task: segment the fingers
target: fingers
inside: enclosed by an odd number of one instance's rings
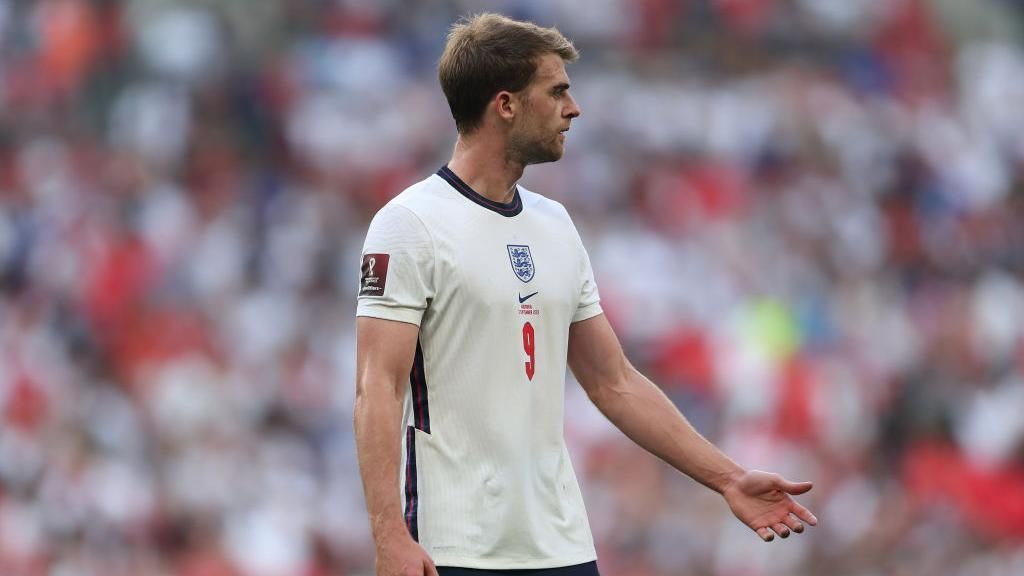
[[[424,572],[423,572],[425,576],[440,576],[433,561],[428,558],[424,563]]]
[[[783,522],[789,529],[798,534],[804,532],[804,525],[791,514],[788,514],[784,517]]]
[[[782,490],[792,495],[797,495],[805,493],[809,491],[813,488],[813,482],[792,482],[782,479],[780,479]]]
[[[779,474],[775,473],[760,473],[764,479],[766,479],[773,489],[776,489],[792,495],[797,495],[805,493],[813,489],[813,482],[796,482],[788,481]]]
[[[803,525],[794,520],[787,520],[786,523],[776,523],[772,525],[770,530],[768,527],[757,528],[756,532],[761,539],[766,542],[770,542],[774,540],[775,534],[777,534],[784,539],[788,538],[792,532],[803,532]],[[792,531],[787,524],[793,523]]]
[[[791,514],[787,514],[780,522],[770,525],[770,527],[762,527],[755,530],[761,539],[766,542],[772,542],[776,534],[783,539],[787,538],[793,533],[801,534],[805,529],[805,525]]]
[[[792,513],[800,519],[812,526],[817,525],[817,518],[806,508],[798,503],[792,502]]]

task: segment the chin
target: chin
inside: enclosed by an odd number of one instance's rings
[[[547,155],[536,157],[525,163],[528,165],[540,164],[545,163],[555,162],[561,159],[563,154],[560,150],[559,152]]]
[[[528,165],[554,162],[560,160],[564,153],[564,145],[557,143],[549,147],[536,146],[521,156],[524,158],[524,165]]]
[[[564,145],[558,144],[544,151],[544,158],[543,162],[552,162],[560,160],[563,157],[565,148],[564,149]]]

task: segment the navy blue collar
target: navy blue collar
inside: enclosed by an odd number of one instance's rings
[[[516,185],[513,199],[508,203],[502,203],[491,200],[481,195],[475,191],[458,176],[446,165],[437,171],[437,175],[445,180],[457,191],[468,199],[479,205],[500,215],[507,217],[512,217],[521,213],[523,206],[518,187]]]

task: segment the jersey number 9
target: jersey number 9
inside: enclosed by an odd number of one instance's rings
[[[527,377],[531,381],[534,376],[535,370],[535,334],[534,329],[531,323],[527,322],[523,325],[522,333],[523,337],[523,348],[529,359],[525,363],[525,369]]]

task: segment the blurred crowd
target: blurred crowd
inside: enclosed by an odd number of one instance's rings
[[[1017,0],[133,0],[0,0],[0,575],[332,576],[373,574],[373,555],[353,443],[354,310],[360,248],[369,219],[386,200],[446,162],[456,135],[434,68],[448,27],[460,15],[487,9],[559,27],[582,52],[568,71],[584,115],[574,123],[562,162],[529,168],[523,185],[567,204],[589,248],[606,311],[632,360],[667,392],[697,427],[742,463],[817,484],[803,500],[821,524],[798,538],[767,545],[733,519],[720,499],[629,443],[598,414],[569,376],[566,429],[605,573],[614,576],[819,574],[964,576],[1024,574],[1024,2]]]

